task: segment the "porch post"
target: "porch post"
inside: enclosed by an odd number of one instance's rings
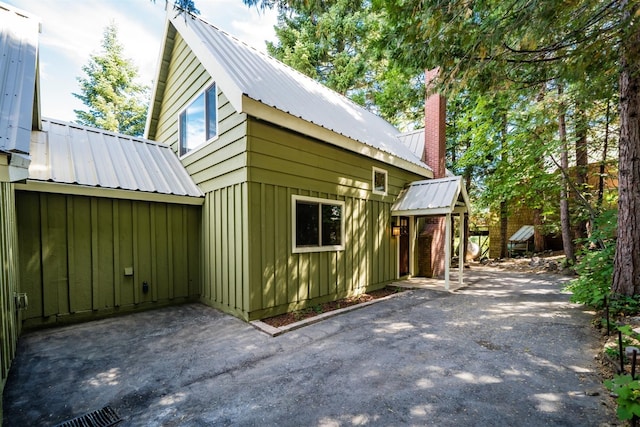
[[[415,272],[415,261],[416,263],[415,254],[415,247],[417,228],[417,220],[415,216],[410,216],[409,219],[409,273],[410,277],[414,277],[416,273]]]
[[[459,245],[459,264],[458,285],[462,287],[463,279],[463,275],[465,259],[466,255],[464,249],[468,245],[466,244],[467,240],[464,232],[465,230],[465,216],[463,212],[459,214],[460,219],[459,224],[460,228],[460,232],[459,234],[460,238]]]
[[[444,258],[445,266],[445,290],[449,291],[450,277],[451,249],[451,213],[446,213],[445,230],[445,254]]]

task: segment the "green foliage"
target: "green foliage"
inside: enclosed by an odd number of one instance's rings
[[[634,416],[640,416],[640,381],[634,379],[629,375],[616,375],[613,379],[604,381],[604,383],[608,390],[617,395],[617,405],[618,403],[617,415],[620,420],[629,420]]]
[[[195,15],[199,15],[200,11],[195,7],[195,4],[193,0],[175,0],[174,3],[174,9],[179,9],[184,10]]]
[[[640,295],[629,296],[617,294],[610,297],[608,304],[610,313],[610,315],[617,316],[623,315],[626,316],[633,315],[637,315],[640,311]]]
[[[102,44],[103,51],[99,54],[92,54],[88,64],[81,68],[87,76],[77,78],[80,85],[80,93],[72,94],[82,101],[88,110],[74,110],[79,124],[140,137],[144,132],[147,110],[149,88],[134,82],[137,76],[137,69],[129,59],[122,58],[123,48],[117,38],[117,26],[113,23],[105,28]]]
[[[632,345],[637,343],[638,335],[633,331],[629,325],[619,325],[615,328],[622,333],[622,349]],[[614,346],[605,348],[605,353],[614,360],[618,360],[620,356],[619,349],[619,345]],[[626,364],[628,361],[626,354],[622,356]]]
[[[200,15],[200,11],[195,6],[195,2],[192,0],[174,0],[173,5],[173,10],[181,10],[185,11],[194,15]],[[165,0],[165,7],[168,2],[168,0]],[[155,0],[150,0],[154,3],[155,3]]]
[[[609,297],[613,270],[613,259],[615,251],[615,235],[617,224],[617,211],[613,209],[604,212],[595,220],[593,229],[590,237],[585,243],[582,250],[578,255],[578,261],[575,268],[578,277],[569,284],[566,289],[572,293],[571,300],[577,303],[581,303],[599,309],[604,308],[605,299]],[[609,304],[612,315],[616,313],[627,311],[634,306],[634,299],[618,297],[610,299]]]
[[[471,2],[464,0],[455,0],[444,2],[394,2],[383,0],[373,0],[374,8],[383,9],[387,17],[381,42],[393,59],[407,66],[417,69],[441,67],[443,80],[450,85],[460,87],[475,86],[479,89],[505,90],[513,86],[533,86],[559,78],[575,81],[584,80],[586,75],[596,75],[615,68],[615,52],[618,42],[617,31],[625,26],[618,2],[602,2],[598,0],[582,0],[569,3],[517,0],[510,2],[495,1]]]
[[[338,0],[318,5],[311,3],[297,7],[294,11],[289,9],[281,11],[278,24],[275,28],[279,43],[267,43],[268,52],[274,57],[380,115],[398,126],[406,128],[421,127],[423,118],[424,84],[422,73],[407,73],[405,69],[395,66],[373,48],[374,41],[380,38],[381,15],[373,10],[369,1]]]
[[[501,204],[511,208],[520,205],[535,209],[547,231],[561,230],[558,211],[562,180],[568,181],[571,219],[582,234],[585,222],[597,216],[594,188],[576,177],[570,165],[560,165],[562,140],[571,159],[576,159],[575,149],[586,144],[590,159],[608,159],[618,148],[609,130],[617,127],[617,114],[609,115],[608,107],[617,103],[618,78],[620,74],[620,49],[626,32],[637,25],[637,2],[602,2],[598,0],[580,0],[568,3],[516,0],[512,2],[455,0],[444,2],[345,1],[243,0],[245,4],[261,7],[278,7],[285,16],[299,17],[301,21],[290,28],[297,30],[280,37],[282,47],[294,46],[301,54],[289,63],[324,82],[341,82],[344,93],[396,124],[409,123],[419,126],[422,88],[416,78],[423,70],[438,67],[440,71],[437,89],[446,93],[448,101],[447,136],[448,168],[472,182],[469,192],[476,208],[487,213]],[[597,295],[588,290],[595,283],[609,283],[611,247],[584,255],[586,266],[604,262],[604,271],[589,271],[585,295],[577,297],[596,304],[604,298],[606,288]],[[322,78],[318,65],[327,46],[339,46],[341,42],[355,48],[346,56],[355,63],[341,71],[337,59],[333,66],[342,79]],[[566,121],[566,139],[559,136],[559,110]],[[563,229],[569,234],[569,216],[563,215]],[[414,93],[418,102],[398,102]],[[384,72],[397,75],[387,82]],[[557,93],[560,86],[565,89],[562,97]],[[333,17],[329,10],[340,11]],[[343,58],[333,54],[326,57]]]

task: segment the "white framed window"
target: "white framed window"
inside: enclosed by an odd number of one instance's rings
[[[373,194],[387,195],[388,185],[388,173],[386,170],[375,167],[372,167],[372,190]]]
[[[293,195],[292,200],[292,243],[293,253],[332,251],[339,251],[344,250],[345,231],[344,220],[345,203],[343,201]]]
[[[179,117],[179,125],[180,129],[179,140],[179,154],[182,156],[202,146],[217,136],[217,95],[216,84],[214,83],[192,100],[186,108],[181,113]]]

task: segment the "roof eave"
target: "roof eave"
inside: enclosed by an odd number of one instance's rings
[[[173,47],[173,42],[168,41],[172,34],[175,38],[175,29],[172,25],[167,16],[165,23],[164,32],[161,47],[159,52],[156,71],[146,120],[144,133],[144,137],[148,139],[155,139],[160,112],[164,94],[164,88],[166,84],[166,77],[168,73]]]
[[[185,18],[182,14],[176,15],[167,15],[170,23],[185,40],[194,54],[211,76],[215,76],[216,83],[221,89],[235,110],[239,112],[243,112],[243,91],[237,83],[232,75],[226,71],[226,68],[221,65],[210,52],[210,50],[200,36],[194,30],[195,26],[189,25],[189,21],[195,18],[189,16]]]
[[[452,213],[452,209],[448,207],[442,207],[438,208],[431,208],[419,209],[411,210],[391,211],[392,216],[428,216],[443,215],[447,214]]]
[[[451,214],[461,214],[470,211],[470,205],[466,190],[463,184],[463,180],[461,176],[454,176],[428,181],[421,181],[413,182],[400,193],[397,198],[391,209],[392,216],[427,216]],[[451,194],[451,199],[447,202],[443,200],[435,206],[416,207],[415,204],[404,204],[405,199],[412,195],[411,189],[422,185],[433,186],[439,186],[448,182],[455,182],[455,189],[453,193],[444,193]],[[417,193],[423,197],[424,194]],[[462,201],[459,200],[462,195]]]
[[[382,162],[402,169],[430,179],[433,178],[433,172],[425,165],[424,167],[413,163],[373,147],[339,134],[331,130],[307,121],[303,119],[284,112],[274,107],[269,106],[257,100],[252,99],[247,96],[242,96],[242,109],[240,110],[248,115],[283,127],[320,140],[350,151],[361,154]]]
[[[427,165],[422,166],[340,134],[336,132],[295,116],[247,96],[233,74],[228,71],[211,53],[210,49],[196,31],[197,26],[189,24],[193,17],[172,14],[167,16],[170,23],[182,37],[210,75],[215,77],[215,82],[237,112],[244,113],[257,118],[321,140],[334,145],[368,156],[376,160],[398,167],[426,178],[433,178],[433,173]]]
[[[75,195],[94,197],[102,197],[114,199],[132,200],[139,201],[199,206],[204,204],[204,197],[197,197],[185,195],[166,194],[162,193],[119,189],[60,183],[28,179],[24,184],[16,184],[16,189],[18,190],[60,194]]]

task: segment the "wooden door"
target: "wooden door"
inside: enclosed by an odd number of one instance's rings
[[[409,223],[409,217],[400,217],[399,220],[400,229],[399,244],[399,276],[401,277],[410,274],[410,246]]]

